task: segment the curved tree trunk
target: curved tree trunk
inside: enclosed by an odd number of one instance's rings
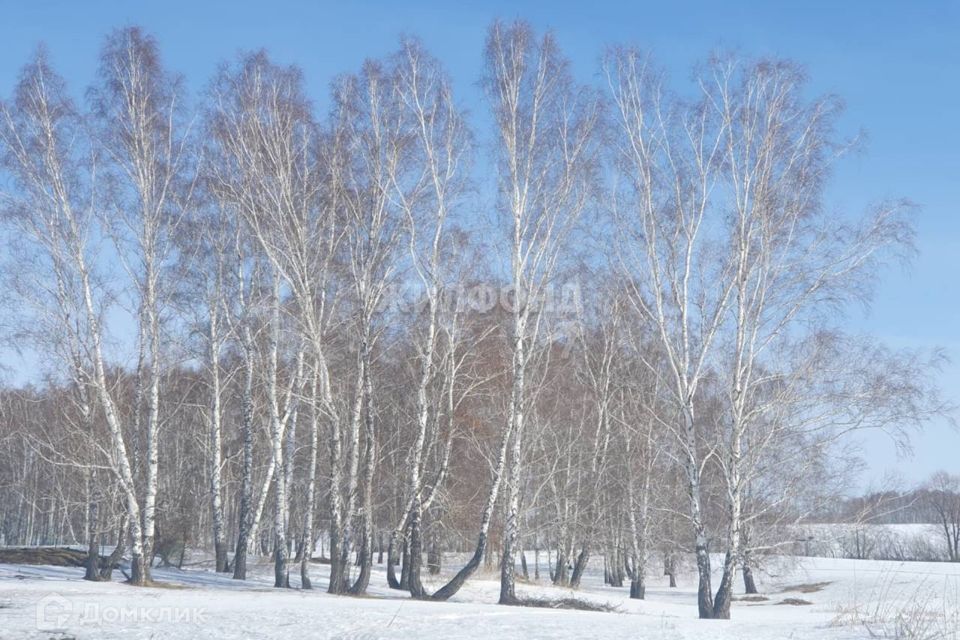
[[[732,551],[728,551],[725,555],[724,568],[720,583],[714,601],[714,607],[713,618],[718,619],[729,619],[732,596],[732,590],[736,566],[735,559]]]
[[[396,576],[396,566],[399,562],[397,555],[397,548],[400,535],[395,529],[391,534],[388,544],[387,559],[387,578],[389,588],[398,590],[402,588],[400,582]]]
[[[111,581],[113,568],[119,563],[123,556],[127,534],[127,517],[125,513],[121,517],[117,533],[116,544],[105,565],[101,566],[99,574],[99,579],[103,581]]]
[[[485,508],[482,514],[477,543],[473,556],[448,583],[435,592],[429,599],[437,601],[444,601],[456,594],[463,585],[479,567],[485,556],[488,548],[488,534],[502,479],[506,461],[510,435],[510,429],[506,429],[502,437],[492,483]]]
[[[590,555],[590,548],[585,544],[577,558],[570,579],[570,587],[574,589],[578,589],[584,572],[589,563]]]

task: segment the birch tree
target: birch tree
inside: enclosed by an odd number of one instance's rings
[[[698,609],[701,618],[713,617],[713,600],[707,527],[703,511],[702,476],[705,459],[697,429],[697,391],[707,371],[731,299],[732,283],[725,260],[712,251],[707,237],[711,197],[717,181],[716,172],[725,134],[704,104],[673,103],[653,65],[636,50],[616,50],[607,55],[604,66],[616,115],[617,141],[614,161],[624,178],[623,193],[615,199],[618,212],[619,251],[627,276],[631,301],[643,320],[651,323],[669,373],[668,386],[676,418],[671,427],[681,452],[681,465],[684,471],[698,570]]]
[[[866,299],[874,275],[885,258],[908,254],[913,234],[902,202],[883,203],[847,225],[824,212],[823,186],[844,146],[833,133],[840,106],[834,98],[804,99],[805,74],[792,63],[777,61],[744,62],[719,57],[704,88],[711,104],[716,105],[725,131],[723,174],[724,192],[730,192],[734,213],[729,232],[733,286],[730,335],[722,344],[728,406],[720,459],[729,505],[726,561],[714,605],[714,617],[728,618],[733,577],[742,556],[743,493],[778,427],[795,425],[796,415],[784,420],[782,396],[767,405],[770,395],[761,392],[773,378],[783,381],[794,374],[781,365],[792,360],[773,355],[777,346],[797,340],[813,339],[826,328],[821,318],[825,310],[842,311],[844,303]],[[861,428],[889,426],[894,415],[901,425],[914,424],[930,409],[922,376],[870,407],[850,401],[836,407],[829,398],[821,398],[821,420],[802,429],[821,447],[855,423]],[[875,387],[872,374],[858,380],[853,366],[849,380],[864,393]],[[811,370],[805,363],[793,361],[809,389]],[[769,419],[772,414],[779,418],[773,426],[751,426],[752,421]],[[802,394],[804,389],[787,383],[785,387]],[[812,335],[802,333],[813,323]]]
[[[576,86],[551,34],[538,39],[526,23],[503,24],[498,22],[490,28],[485,48],[485,69],[482,83],[492,107],[497,131],[499,206],[509,230],[509,283],[513,297],[511,313],[511,400],[508,431],[510,439],[504,541],[501,563],[500,604],[517,603],[514,585],[515,556],[519,542],[520,496],[523,468],[525,413],[528,401],[525,377],[542,319],[542,304],[558,264],[566,238],[588,200],[594,153],[594,135],[600,107],[588,89]]]
[[[406,463],[408,475],[406,490],[407,505],[400,522],[391,535],[390,546],[395,549],[399,535],[409,528],[409,588],[413,598],[426,595],[420,579],[422,560],[422,519],[426,501],[428,507],[425,466],[427,455],[435,443],[429,438],[432,413],[438,415],[444,411],[443,398],[435,396],[436,383],[443,299],[448,284],[449,271],[445,263],[450,260],[447,237],[447,217],[463,190],[465,170],[462,166],[469,142],[463,116],[454,103],[450,82],[437,61],[428,55],[417,41],[404,41],[397,56],[394,79],[398,113],[412,141],[406,172],[414,174],[405,180],[403,176],[390,176],[395,188],[394,198],[406,220],[405,232],[411,265],[419,284],[425,306],[424,330],[416,339],[419,374],[417,383],[415,436]],[[434,496],[439,484],[434,484],[430,491]],[[388,566],[388,576],[392,575],[392,566]]]
[[[206,471],[210,484],[211,532],[214,548],[216,572],[226,572],[228,567],[227,526],[224,506],[223,469],[225,387],[231,374],[224,362],[226,351],[233,338],[228,313],[232,311],[231,294],[236,288],[234,281],[237,273],[236,229],[226,209],[207,193],[203,203],[199,203],[198,210],[182,223],[175,237],[180,259],[178,274],[185,303],[180,305],[180,313],[188,319],[190,332],[200,337],[195,356],[202,364],[207,379],[208,399],[205,409],[208,434],[206,460]]]
[[[290,374],[285,393],[279,379],[283,297],[294,284],[302,287],[295,290],[303,295],[303,278],[315,278],[317,274],[303,269],[315,263],[306,252],[318,249],[305,244],[313,238],[296,236],[312,218],[320,183],[317,166],[316,129],[303,96],[299,69],[274,66],[263,52],[246,56],[235,69],[223,68],[211,89],[214,106],[208,116],[222,166],[215,169],[213,180],[222,198],[228,200],[265,256],[269,267],[269,312],[266,353],[266,388],[272,454],[257,507],[250,517],[250,528],[255,531],[271,479],[275,490],[274,531],[275,587],[289,586],[287,571],[288,478],[284,461],[284,434],[298,413],[297,401],[303,394],[305,377],[302,348],[297,348],[295,371]],[[311,309],[316,302],[309,298],[301,300],[301,308]],[[289,242],[291,235],[297,242]]]
[[[65,93],[63,82],[49,67],[45,53],[41,48],[32,63],[24,69],[14,99],[8,104],[0,103],[0,152],[4,166],[22,192],[0,193],[0,206],[6,226],[16,231],[16,240],[8,244],[10,263],[5,266],[5,282],[13,304],[17,299],[21,312],[11,325],[18,340],[27,339],[45,351],[49,351],[63,366],[74,390],[72,406],[76,409],[80,429],[90,441],[71,455],[58,447],[50,447],[47,456],[67,462],[68,457],[75,457],[73,464],[85,466],[84,479],[89,497],[85,525],[89,556],[86,579],[98,580],[100,502],[96,485],[97,471],[95,408],[88,382],[90,363],[84,346],[87,340],[80,285],[70,259],[75,239],[58,229],[60,225],[55,203],[46,194],[47,202],[36,200],[44,187],[43,165],[28,156],[40,152],[44,143],[51,147],[45,156],[52,165],[61,164],[70,174],[70,198],[89,197],[90,184],[85,182],[86,172],[81,163],[83,152],[82,122]],[[46,141],[40,141],[38,127],[42,127]],[[88,203],[75,202],[85,208]]]
[[[166,312],[170,288],[163,282],[174,248],[171,237],[190,199],[192,190],[191,159],[182,112],[182,80],[166,72],[160,63],[158,46],[154,39],[135,26],[114,32],[109,36],[101,54],[99,83],[93,90],[93,117],[109,180],[108,205],[116,216],[109,221],[118,252],[133,284],[139,343],[141,347],[139,365],[146,378],[137,390],[137,398],[146,396],[142,463],[144,467],[142,525],[147,581],[153,552],[159,467],[159,442],[161,425],[160,386],[164,374],[162,316]]]
[[[92,195],[94,186],[82,170],[83,157],[90,157],[90,148],[83,140],[84,122],[67,93],[63,80],[53,73],[42,50],[23,73],[14,98],[14,109],[4,108],[5,164],[17,183],[22,201],[29,206],[20,210],[32,217],[24,218],[33,240],[61,275],[54,278],[62,285],[73,288],[79,302],[78,317],[67,324],[77,330],[78,345],[89,358],[89,372],[81,378],[100,406],[109,434],[109,467],[122,489],[132,542],[131,583],[141,585],[149,582],[141,515],[141,505],[123,422],[114,396],[115,386],[110,378],[104,353],[105,331],[104,314],[109,296],[100,285],[92,245],[97,216]]]
[[[376,343],[382,330],[379,313],[396,275],[399,244],[403,226],[395,198],[413,198],[409,190],[416,188],[416,180],[409,181],[405,162],[409,160],[411,140],[403,127],[393,67],[367,60],[359,74],[342,78],[335,88],[336,135],[344,140],[346,152],[340,189],[346,226],[344,238],[345,266],[355,308],[356,372],[353,403],[349,420],[347,475],[347,512],[341,556],[345,562],[350,549],[359,537],[360,571],[350,588],[351,593],[364,593],[369,583],[373,548],[373,481],[377,459],[376,396],[374,392],[374,366]]]
[[[872,394],[875,378],[852,367],[818,377],[812,368],[776,349],[806,341],[814,348],[792,352],[821,357],[824,312],[840,310],[845,302],[863,298],[872,272],[884,256],[894,255],[909,244],[911,232],[899,204],[883,205],[849,225],[824,214],[822,190],[832,162],[842,148],[832,133],[838,106],[832,98],[808,101],[802,97],[803,76],[792,64],[778,62],[743,63],[724,58],[713,59],[699,85],[702,96],[690,104],[669,96],[651,62],[634,50],[614,50],[604,65],[619,119],[616,163],[626,185],[616,198],[623,264],[630,275],[632,301],[640,316],[653,327],[667,365],[666,385],[676,404],[677,422],[665,424],[676,436],[687,481],[699,574],[698,607],[702,618],[728,618],[733,576],[741,559],[744,488],[776,432],[799,425],[822,438],[887,423],[892,414],[910,424],[933,408],[923,384],[908,385],[872,409],[860,404],[832,405],[831,394],[808,400],[820,404],[816,415],[770,418],[775,408],[787,406],[784,396],[763,393],[773,385],[802,394],[825,385],[842,394]],[[715,597],[711,589],[708,538],[701,493],[704,468],[715,459],[725,488],[724,574]],[[703,413],[706,399],[697,398],[707,375],[726,385],[722,412]],[[751,421],[763,420],[752,431],[749,455],[746,440]],[[710,416],[718,422],[716,431],[704,429]],[[795,375],[806,388],[785,382]]]

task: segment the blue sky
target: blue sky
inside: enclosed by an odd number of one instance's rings
[[[955,362],[943,372],[944,394],[960,405],[960,125],[960,0],[922,0],[911,2],[848,0],[788,2],[727,0],[723,2],[613,2],[598,0],[538,2],[382,2],[202,1],[131,2],[36,0],[29,2],[0,0],[0,95],[8,97],[19,69],[40,41],[47,43],[53,62],[79,95],[93,77],[100,40],[112,27],[138,23],[159,38],[167,65],[185,74],[192,89],[201,90],[219,62],[245,49],[264,47],[280,62],[298,63],[304,70],[308,89],[320,108],[325,107],[328,83],[338,73],[356,70],[364,58],[390,53],[402,33],[417,35],[447,65],[462,103],[474,112],[484,111],[477,86],[485,28],[493,18],[526,18],[538,28],[552,28],[580,78],[588,82],[596,72],[598,57],[606,44],[630,43],[648,50],[682,83],[694,63],[716,47],[735,48],[746,54],[786,56],[807,65],[815,92],[835,92],[845,99],[844,133],[853,134],[862,127],[869,135],[865,152],[843,162],[831,187],[830,203],[839,210],[856,211],[879,199],[907,197],[918,203],[919,256],[909,269],[888,269],[871,309],[850,316],[850,328],[870,331],[896,347],[945,347]],[[915,456],[900,460],[885,437],[866,436],[865,450],[870,467],[862,482],[867,485],[891,468],[913,482],[940,468],[960,473],[960,435],[941,422],[914,439]]]

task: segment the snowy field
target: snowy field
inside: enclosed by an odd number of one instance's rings
[[[326,638],[361,640],[380,638],[642,638],[646,639],[903,638],[960,638],[960,565],[804,558],[770,562],[760,577],[763,600],[734,602],[731,621],[697,621],[693,575],[682,575],[679,588],[671,589],[658,577],[652,578],[645,602],[628,600],[628,589],[604,587],[598,566],[588,574],[576,597],[614,605],[618,612],[608,613],[496,606],[498,584],[494,575],[482,574],[469,582],[451,603],[416,602],[386,588],[382,565],[373,576],[369,597],[335,597],[324,594],[326,566],[313,566],[315,591],[273,590],[270,563],[254,565],[252,579],[242,584],[198,565],[184,570],[154,570],[161,587],[135,588],[119,583],[91,583],[80,580],[81,570],[63,567],[0,565],[0,638],[7,640],[26,638],[65,639]],[[568,590],[526,583],[517,586],[521,594],[551,598],[574,595]]]
[[[803,540],[809,536],[814,540],[808,543],[799,542],[794,545],[794,552],[798,555],[812,555],[825,557],[850,558],[855,557],[882,560],[940,561],[948,560],[941,526],[931,524],[831,524],[813,524],[793,527],[791,533],[795,539]]]

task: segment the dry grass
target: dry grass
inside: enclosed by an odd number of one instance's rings
[[[191,586],[177,583],[150,581],[143,586],[162,589],[177,590],[191,590],[196,588]]]
[[[52,547],[36,547],[32,548],[12,548],[0,549],[0,564],[45,565],[75,567],[86,567],[87,553],[76,549]],[[100,566],[104,566],[108,561],[108,557],[100,556]]]
[[[837,627],[844,626],[863,627],[871,637],[880,640],[960,640],[960,588],[946,580],[942,585],[928,579],[916,585],[904,587],[897,579],[896,573],[892,571],[880,579],[870,592],[863,594],[852,605],[840,606],[830,625]]]
[[[545,599],[537,598],[518,598],[514,605],[527,607],[557,609],[562,609],[601,612],[620,612],[619,607],[608,603],[598,603],[576,598]]]
[[[809,601],[803,599],[797,598],[786,598],[775,604],[778,605],[801,606],[813,605],[813,603]]]
[[[830,581],[823,581],[825,582],[807,583],[799,584],[783,587],[780,592],[783,593],[793,592],[806,593],[813,593],[821,591],[824,588],[833,583]]]
[[[755,602],[764,602],[769,601],[769,597],[762,595],[758,595],[747,595],[739,597],[734,597],[732,601],[742,602],[746,602],[750,603]]]

